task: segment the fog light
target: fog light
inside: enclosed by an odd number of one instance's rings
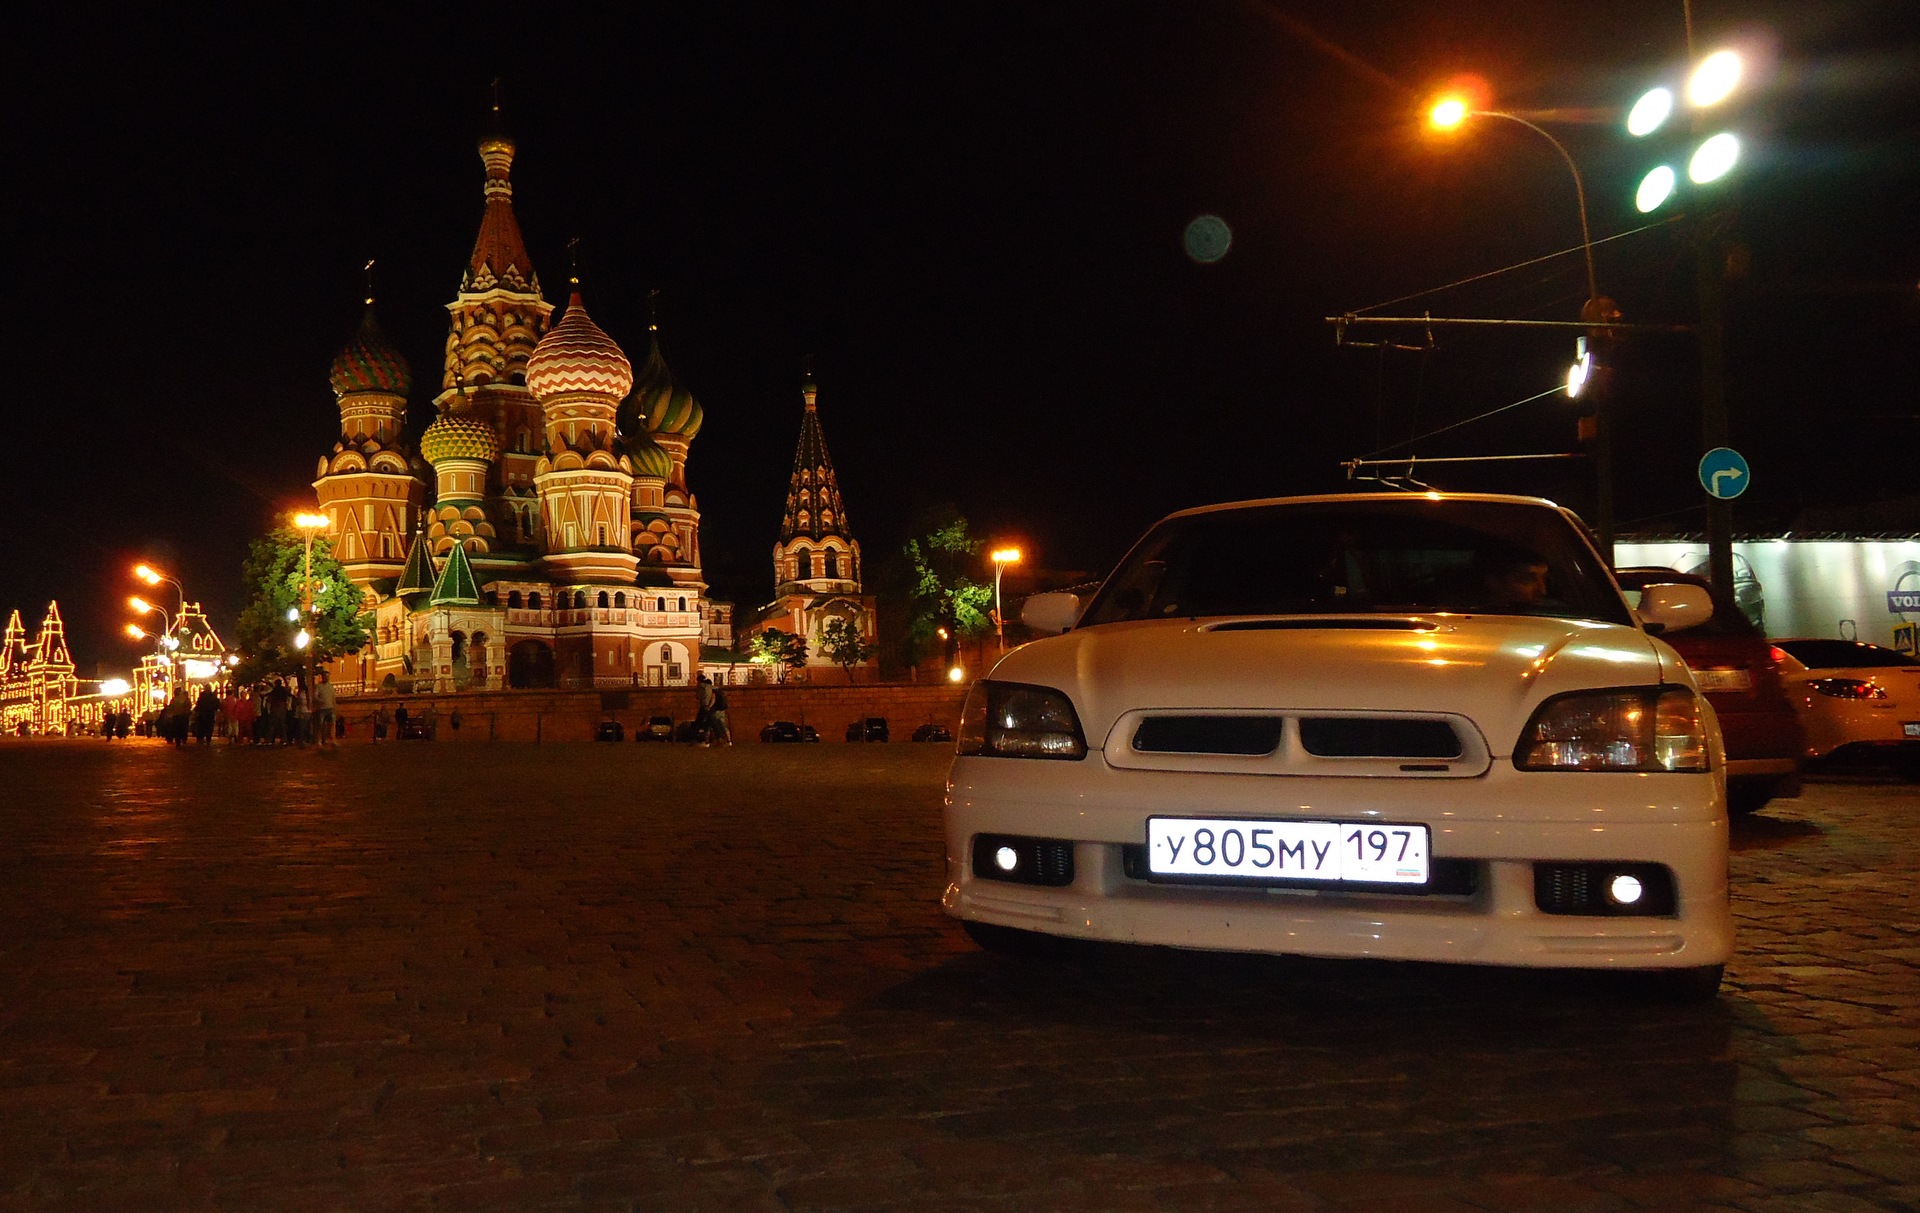
[[[1636,903],[1642,898],[1643,886],[1639,879],[1631,875],[1622,874],[1614,877],[1609,886],[1609,895],[1614,902],[1621,905],[1631,905]]]
[[[1018,855],[1012,847],[1002,845],[995,853],[995,863],[1002,871],[1011,872],[1018,866]]]

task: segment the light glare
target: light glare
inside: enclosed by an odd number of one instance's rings
[[[1582,355],[1569,368],[1566,384],[1566,393],[1569,398],[1577,398],[1586,385],[1590,375],[1591,359],[1589,355]]]
[[[1018,861],[1017,853],[1012,847],[1002,846],[995,853],[995,863],[1002,871],[1011,872],[1017,867]]]
[[[1650,213],[1659,207],[1673,194],[1677,180],[1675,171],[1669,166],[1661,165],[1649,172],[1639,185],[1635,197],[1636,208],[1642,213]]]
[[[1689,161],[1688,176],[1695,184],[1708,184],[1726,175],[1737,163],[1740,150],[1739,140],[1731,133],[1723,132],[1712,136],[1702,143]]]
[[[1461,98],[1449,96],[1440,99],[1431,108],[1428,115],[1429,125],[1438,130],[1452,130],[1461,126],[1469,112],[1467,105]]]
[[[1634,876],[1622,874],[1614,877],[1609,888],[1610,895],[1615,902],[1622,905],[1632,905],[1639,901],[1643,892],[1642,883]]]
[[[1626,127],[1629,134],[1636,137],[1643,137],[1656,131],[1672,113],[1674,94],[1666,87],[1657,87],[1644,94],[1632,107],[1628,115]]]
[[[1720,50],[1703,59],[1690,75],[1686,88],[1688,104],[1697,107],[1707,107],[1715,105],[1726,99],[1737,88],[1743,72],[1743,61],[1737,53],[1731,50]]]

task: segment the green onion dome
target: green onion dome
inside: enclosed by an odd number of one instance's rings
[[[656,336],[647,361],[636,378],[631,400],[646,430],[653,435],[678,435],[690,440],[696,436],[703,422],[703,410],[691,393],[675,385],[663,357]]]
[[[450,414],[443,414],[427,428],[419,443],[421,452],[428,461],[436,464],[447,459],[473,459],[491,462],[498,456],[500,449],[499,441],[491,426],[474,418]]]
[[[621,348],[587,314],[580,294],[576,289],[562,318],[540,341],[526,363],[525,383],[535,397],[544,400],[567,395],[597,395],[619,401],[633,387],[633,366]]]
[[[369,306],[355,335],[332,363],[330,381],[337,398],[359,392],[380,392],[405,397],[411,386],[410,369],[405,358],[384,336],[377,323],[373,309]]]
[[[626,450],[635,476],[665,480],[672,476],[672,457],[649,433],[642,431],[627,438]]]

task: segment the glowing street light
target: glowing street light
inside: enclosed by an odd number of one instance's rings
[[[1738,52],[1726,48],[1707,55],[1694,66],[1680,93],[1696,127],[1705,116],[1704,112],[1727,101],[1737,93],[1746,74],[1745,61]],[[1737,164],[1742,150],[1738,137],[1729,131],[1715,132],[1697,143],[1687,158],[1686,179],[1695,185],[1707,185],[1725,178]],[[1677,106],[1674,90],[1662,85],[1645,92],[1629,110],[1626,126],[1629,135],[1642,140],[1665,129]],[[1651,213],[1676,195],[1681,176],[1673,163],[1661,163],[1646,174],[1635,191],[1635,207],[1642,213]]]
[[[1023,555],[1018,547],[1007,547],[993,550],[990,556],[995,568],[995,603],[994,616],[996,629],[997,647],[1003,655],[1005,650],[1001,590],[1001,581],[1005,567],[1010,564],[1018,563]]]
[[[304,613],[310,621],[314,610],[311,564],[313,542],[317,534],[328,527],[329,519],[324,515],[300,511],[293,516],[293,525],[302,532],[304,540],[304,556],[302,585]],[[313,668],[312,635],[304,625],[293,639],[296,649],[305,653],[305,688],[308,695],[312,694],[314,685]]]

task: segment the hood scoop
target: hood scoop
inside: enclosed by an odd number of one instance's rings
[[[1340,617],[1281,618],[1236,620],[1208,626],[1203,630],[1213,632],[1265,631],[1274,630],[1361,630],[1426,632],[1439,630],[1439,624],[1423,619],[1401,617],[1348,616]]]

